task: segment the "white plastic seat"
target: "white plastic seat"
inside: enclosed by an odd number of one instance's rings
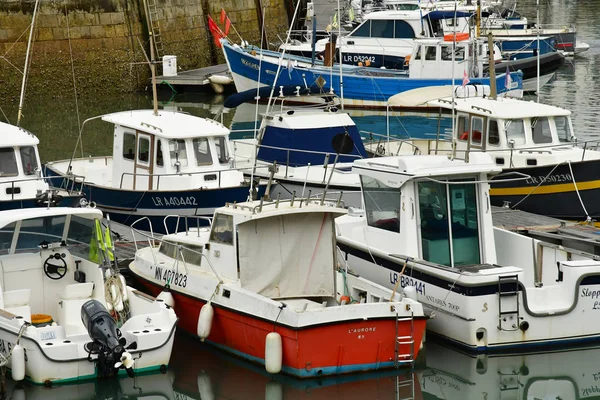
[[[81,320],[81,308],[84,303],[91,299],[94,287],[94,283],[88,282],[67,285],[59,294],[58,318],[57,322],[64,327],[66,336],[70,336],[88,333]]]
[[[3,308],[7,311],[15,315],[23,317],[26,322],[31,322],[31,309],[29,304],[31,295],[31,289],[21,289],[17,290],[8,291],[3,293],[3,298],[4,304]]]

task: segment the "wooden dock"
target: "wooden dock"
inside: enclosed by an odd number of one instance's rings
[[[208,79],[213,75],[220,75],[232,78],[226,63],[212,66],[185,71],[177,72],[177,75],[167,76],[162,75],[155,78],[158,85],[166,85],[170,86],[176,90],[194,89],[196,90],[201,89],[210,88],[211,81]]]

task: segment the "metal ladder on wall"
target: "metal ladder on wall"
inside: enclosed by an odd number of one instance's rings
[[[499,315],[498,330],[513,331],[519,329],[519,322],[520,318],[519,313],[519,284],[518,275],[498,276],[498,299]]]
[[[414,317],[412,311],[410,317],[400,317],[396,312],[395,335],[395,352],[394,365],[396,369],[402,364],[408,363],[412,365],[415,361],[414,353]],[[410,334],[403,336],[399,336],[399,326],[401,322],[406,322],[410,320]],[[400,346],[409,346],[409,353],[400,353]]]
[[[163,46],[158,19],[157,0],[147,0],[147,19],[150,30],[152,34],[155,48],[155,53],[156,59],[160,59],[160,58],[164,51]]]

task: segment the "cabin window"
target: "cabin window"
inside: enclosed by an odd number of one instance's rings
[[[399,233],[400,229],[399,211],[401,194],[400,189],[391,187],[373,177],[361,176],[361,181],[365,207],[367,222],[369,226],[393,232]]]
[[[440,46],[441,50],[441,59],[445,61],[452,61],[452,47],[450,46]]]
[[[421,60],[421,58],[422,46],[417,46],[417,52],[416,52],[414,60]]]
[[[557,132],[558,138],[560,142],[570,142],[572,139],[572,135],[568,118],[564,116],[555,117],[555,121]]]
[[[35,149],[33,146],[28,146],[26,147],[21,147],[20,150],[21,161],[23,169],[25,175],[33,175],[39,167],[37,161]]]
[[[228,164],[229,162],[229,158],[227,142],[225,137],[216,137],[215,140],[217,156],[218,160],[220,164]]]
[[[14,176],[18,176],[18,168],[14,148],[0,148],[0,177]]]
[[[193,146],[195,153],[197,164],[199,166],[212,165],[212,158],[208,141],[206,138],[198,138],[193,140]]]
[[[370,37],[371,25],[371,21],[369,20],[367,21],[366,21],[360,26],[350,35],[348,36],[357,37]]]
[[[436,53],[437,47],[435,46],[426,46],[425,55],[425,60],[429,60],[432,61],[436,60]]]
[[[423,260],[449,266],[471,265],[480,263],[479,231],[476,189],[475,183],[445,184],[441,182],[424,181],[418,183],[420,226]]]
[[[394,21],[386,20],[372,20],[371,33],[371,37],[378,38],[394,38]]]
[[[547,117],[541,118],[533,118],[531,125],[533,141],[536,144],[552,143],[552,136],[549,121]]]
[[[34,249],[38,247],[41,242],[45,241],[49,243],[54,243],[61,242],[66,218],[63,214],[63,216],[56,216],[36,218],[23,220],[17,241],[16,250]]]
[[[149,161],[150,146],[150,142],[148,138],[146,137],[139,137],[138,142],[138,162],[145,163],[147,164]]]
[[[394,36],[395,38],[410,39],[414,39],[416,36],[414,31],[410,24],[405,21],[400,20],[396,20],[395,22],[394,20],[395,29]]]
[[[219,213],[217,213],[214,219],[212,226],[212,230],[210,236],[210,241],[213,242],[231,245],[233,245],[233,216]]]
[[[457,127],[458,139],[462,141],[466,141],[468,139],[469,135],[469,126],[468,117],[464,115],[459,115],[457,119]]]
[[[185,141],[181,139],[175,140],[169,140],[169,149],[171,162],[171,166],[175,166],[178,161],[181,167],[185,167],[188,166],[188,161],[186,148]]]
[[[130,160],[134,160],[135,156],[135,135],[130,133],[124,133],[123,136],[123,158],[126,159]]]
[[[182,262],[185,261],[186,264],[192,264],[197,266],[201,266],[202,251],[202,247],[187,244],[177,243],[168,241],[164,241],[160,244],[159,253],[163,254],[171,258],[176,259]]]
[[[484,130],[483,127],[484,126],[483,122],[483,118],[479,117],[472,117],[471,126],[472,131],[471,140],[472,143],[481,144],[482,135]]]
[[[499,145],[500,141],[500,136],[499,132],[498,123],[496,120],[490,120],[489,122],[488,143],[488,144],[493,145]]]
[[[162,140],[157,140],[156,143],[157,147],[156,156],[156,165],[160,167],[163,167],[164,165],[164,158],[162,148]]]
[[[510,144],[511,140],[516,145],[525,144],[526,141],[525,136],[524,121],[519,119],[520,120],[509,120],[505,122],[505,128],[507,139]]]

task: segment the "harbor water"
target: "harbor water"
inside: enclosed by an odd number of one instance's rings
[[[431,341],[426,344],[422,359],[413,370],[397,370],[320,379],[300,380],[281,375],[273,376],[266,373],[263,367],[239,360],[178,332],[168,373],[54,388],[34,387],[7,382],[7,399],[109,399],[142,398],[163,399],[362,399],[483,399],[583,399],[600,398],[600,347],[583,349],[557,349],[551,352],[511,355],[468,355]],[[81,143],[76,146],[81,124],[89,118],[112,112],[153,107],[150,93],[142,93],[100,98],[91,93],[78,93],[75,87],[65,87],[60,96],[52,93],[28,93],[21,125],[39,137],[42,161],[112,154],[112,126],[97,119],[85,123]],[[579,141],[600,140],[600,74],[600,2],[569,0],[539,0],[540,19],[542,23],[565,26],[576,23],[579,40],[590,45],[589,50],[573,58],[568,58],[552,80],[536,95],[529,95],[527,100],[544,102],[571,110],[573,114],[573,128]],[[159,108],[184,111],[197,116],[213,118],[223,110],[222,104],[228,94],[194,93],[178,94],[164,89],[160,95]],[[437,121],[434,116],[424,117],[395,112],[391,118],[390,133],[399,137],[420,136],[436,133]],[[236,109],[228,110],[219,117],[225,125],[234,129],[236,138],[252,136],[257,112],[254,104],[244,104]],[[370,132],[386,134],[386,112],[350,110],[359,128],[366,135]],[[18,103],[16,92],[13,100],[0,99],[0,120],[16,123]],[[536,0],[519,0],[517,10],[533,22],[536,17]],[[336,1],[322,0],[328,13],[333,16]]]

